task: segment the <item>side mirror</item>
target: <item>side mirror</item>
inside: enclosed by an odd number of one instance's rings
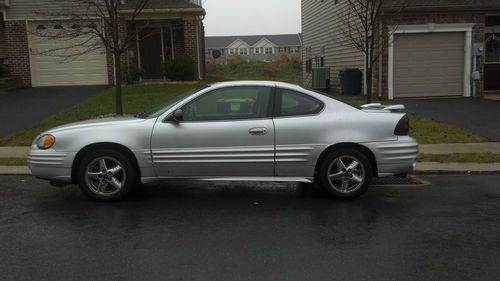
[[[183,113],[182,109],[178,109],[173,112],[172,117],[173,121],[179,122],[183,120]]]

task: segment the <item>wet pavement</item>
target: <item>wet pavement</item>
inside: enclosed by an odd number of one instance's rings
[[[417,186],[373,187],[362,198],[352,201],[331,200],[311,186],[302,184],[194,183],[175,183],[147,186],[125,201],[116,203],[98,203],[85,198],[75,186],[56,188],[29,176],[0,176],[0,280],[303,280],[497,280],[500,274],[500,174],[481,175],[421,176],[432,185]]]

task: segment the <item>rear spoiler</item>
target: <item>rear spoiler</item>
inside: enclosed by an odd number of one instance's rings
[[[379,103],[372,103],[370,104],[366,104],[361,106],[361,108],[366,109],[375,109],[391,111],[396,112],[403,111],[406,109],[404,105],[400,104],[396,105],[383,105]]]

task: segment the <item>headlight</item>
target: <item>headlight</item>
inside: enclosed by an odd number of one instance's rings
[[[49,134],[48,134],[41,136],[36,143],[38,148],[43,149],[48,149],[53,146],[56,140],[54,136]]]

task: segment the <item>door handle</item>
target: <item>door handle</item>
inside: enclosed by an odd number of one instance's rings
[[[267,129],[265,128],[250,128],[248,132],[252,135],[263,135],[267,134]]]

